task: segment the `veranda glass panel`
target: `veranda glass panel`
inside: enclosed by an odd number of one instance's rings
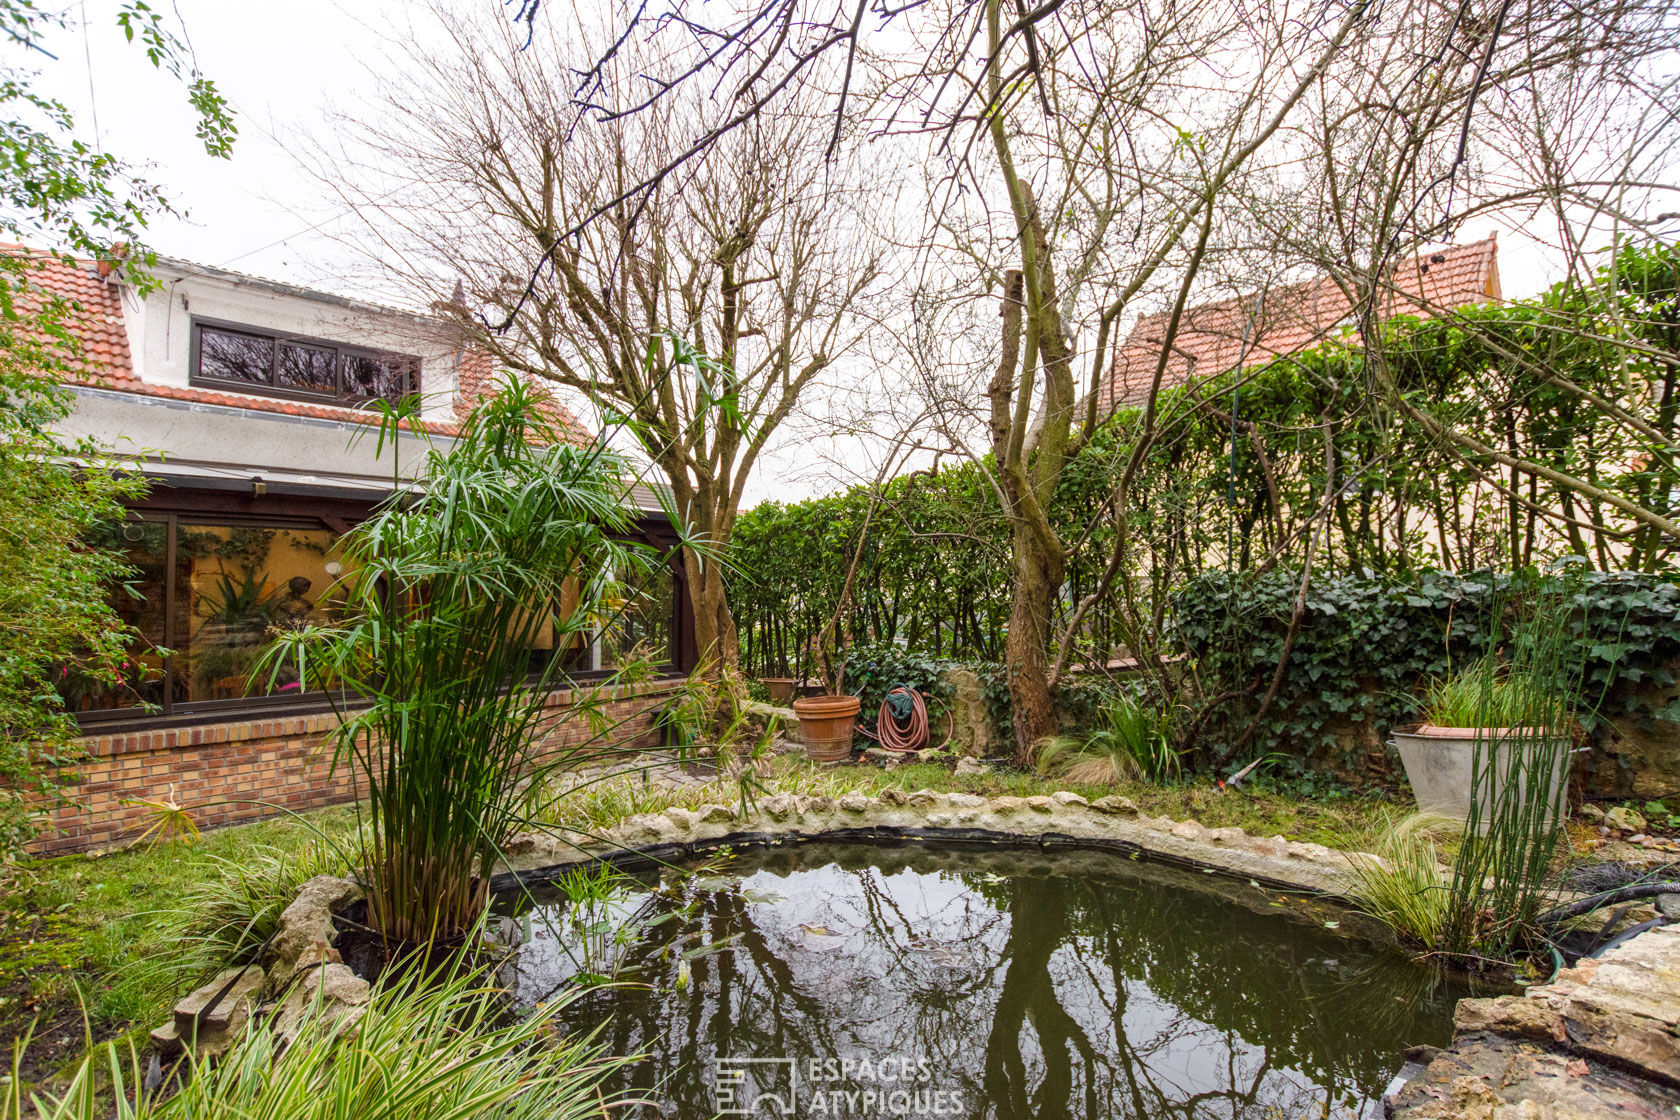
[[[628,600],[603,632],[599,640],[600,669],[616,668],[632,660],[645,658],[657,665],[674,661],[673,622],[675,611],[675,579],[670,567],[661,567],[657,572],[630,591]]]
[[[285,667],[271,686],[267,672],[258,672],[258,658],[277,632],[332,620],[337,614],[335,535],[328,531],[197,524],[181,524],[177,548],[181,558],[176,597],[189,605],[185,634],[175,641],[174,688],[179,701],[231,699],[321,687],[318,680],[300,681],[296,667]]]
[[[164,694],[164,660],[161,652],[166,646],[166,601],[168,526],[166,522],[127,521],[109,524],[94,532],[90,545],[121,554],[136,573],[128,588],[115,588],[109,602],[119,618],[139,632],[139,638],[131,643],[117,680],[96,677],[73,665],[62,667],[58,687],[69,710],[80,712],[160,705]]]

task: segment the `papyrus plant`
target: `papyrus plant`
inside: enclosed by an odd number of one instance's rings
[[[573,692],[572,727],[589,727],[587,736],[547,736],[550,694],[574,684],[561,651],[577,648],[633,598],[626,591],[667,561],[655,548],[623,539],[632,530],[621,463],[598,446],[582,450],[562,442],[522,383],[512,379],[467,418],[452,446],[431,446],[413,483],[395,477],[396,495],[346,537],[342,622],[281,635],[268,653],[270,665],[288,664],[312,680],[332,682],[346,715],[332,737],[335,767],[350,766],[367,793],[360,873],[367,883],[370,925],[394,940],[415,941],[459,936],[472,927],[486,905],[491,867],[508,838],[530,820],[547,771],[617,749],[620,726],[604,708],[614,686],[648,670],[645,664],[626,665],[605,683]],[[394,445],[402,410],[386,411],[380,441]],[[557,652],[545,660],[531,655],[541,645]]]

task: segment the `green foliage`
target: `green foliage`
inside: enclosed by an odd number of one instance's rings
[[[1405,940],[1429,952],[1437,947],[1448,928],[1452,903],[1448,879],[1442,869],[1442,849],[1433,834],[1461,827],[1458,823],[1432,814],[1416,813],[1396,823],[1385,817],[1372,852],[1380,862],[1355,857],[1350,859],[1351,899],[1360,911],[1390,926]]]
[[[1478,659],[1456,673],[1428,685],[1423,701],[1423,717],[1427,723],[1446,728],[1517,728],[1546,726],[1538,721],[1555,714],[1555,705],[1551,699],[1551,682],[1537,682],[1527,675],[1515,673],[1495,655],[1489,654]]]
[[[628,662],[598,688],[574,688],[574,706],[591,727],[590,738],[538,752],[550,695],[573,685],[564,656],[549,657],[533,672],[530,655],[544,637],[562,651],[587,638],[631,598],[624,593],[668,560],[649,546],[626,542],[630,526],[620,463],[600,448],[576,449],[546,423],[523,382],[511,377],[466,418],[452,447],[429,449],[415,489],[396,484],[397,495],[345,537],[344,622],[282,633],[265,656],[273,673],[288,665],[346,685],[371,700],[367,707],[348,713],[333,734],[335,766],[353,766],[366,791],[369,826],[361,855],[371,925],[399,941],[462,935],[484,910],[492,868],[506,841],[530,821],[547,772],[615,750],[618,724],[605,713],[613,689],[652,672],[646,662]],[[383,435],[392,441],[404,410],[389,409]],[[574,593],[577,573],[592,573]]]
[[[70,325],[82,309],[38,283],[48,257],[14,248],[0,251],[0,630],[8,636],[0,655],[0,855],[8,854],[38,828],[38,814],[59,796],[59,767],[75,761],[67,746],[77,731],[58,690],[129,687],[143,672],[132,646],[139,636],[121,624],[105,598],[129,573],[119,558],[85,544],[123,515],[121,502],[142,490],[137,482],[117,476],[101,450],[88,442],[61,440],[52,430],[70,411],[72,397],[58,379],[82,371],[82,352]],[[153,185],[134,177],[116,156],[75,137],[75,121],[66,106],[35,91],[36,74],[18,63],[53,58],[38,46],[44,37],[72,26],[64,11],[43,9],[31,0],[0,0],[0,29],[13,56],[0,64],[0,238],[108,261],[117,242],[132,246],[151,215],[169,206]],[[129,39],[140,38],[151,63],[187,81],[207,150],[225,156],[235,131],[227,105],[207,79],[183,73],[188,47],[143,0],[130,0],[119,7],[118,23]],[[150,253],[129,252],[129,279],[145,287]],[[60,465],[68,460],[86,467],[78,473]]]
[[[1108,784],[1139,777],[1155,782],[1174,781],[1180,774],[1180,762],[1173,743],[1171,714],[1152,706],[1145,700],[1121,691],[1100,706],[1098,722],[1081,736],[1058,736],[1041,746],[1037,762],[1040,774],[1057,774],[1076,782]]]
[[[1255,753],[1331,761],[1341,729],[1366,723],[1380,732],[1421,716],[1421,688],[1449,676],[1455,666],[1482,662],[1499,613],[1558,584],[1559,577],[1534,572],[1457,574],[1428,569],[1408,578],[1344,575],[1317,575],[1309,585],[1305,612],[1278,695],[1253,740]],[[1680,655],[1680,587],[1660,576],[1585,571],[1568,577],[1569,612],[1563,619],[1580,707],[1588,716],[1657,719],[1677,714],[1652,702],[1674,683],[1673,664]],[[1174,600],[1174,634],[1186,647],[1203,698],[1228,697],[1205,722],[1202,748],[1217,758],[1240,738],[1267,687],[1285,642],[1300,580],[1298,573],[1275,570],[1253,579],[1212,572],[1183,587]]]
[[[199,971],[210,972],[231,963],[245,963],[254,959],[259,948],[276,932],[281,912],[294,900],[304,883],[318,875],[344,876],[352,870],[344,854],[325,844],[313,843],[293,852],[262,846],[242,852],[237,858],[209,857],[210,873],[190,885],[180,901],[185,919],[180,939]]]
[[[846,653],[844,683],[846,692],[859,696],[861,705],[861,717],[868,721],[878,711],[888,691],[895,686],[904,685],[922,692],[931,713],[950,699],[951,688],[942,678],[943,673],[957,663],[885,642],[851,647]]]
[[[244,1038],[218,1061],[187,1071],[178,1094],[166,1097],[143,1088],[144,1068],[138,1053],[122,1041],[97,1047],[75,1067],[61,1091],[30,1093],[17,1071],[24,1043],[14,1051],[14,1075],[0,1080],[0,1120],[75,1120],[243,1117],[285,1117],[300,1120],[398,1120],[421,1115],[437,1120],[576,1120],[599,1116],[621,1103],[602,1096],[601,1081],[634,1058],[605,1056],[594,1040],[567,1038],[557,1020],[570,1002],[564,995],[518,1016],[507,1015],[498,992],[461,977],[377,991],[351,1030],[337,1029],[329,1008],[316,1004],[299,1024],[296,1041],[288,1043],[270,1026],[250,1025]]]

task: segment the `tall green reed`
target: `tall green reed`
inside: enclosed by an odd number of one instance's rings
[[[1582,648],[1573,636],[1580,601],[1571,567],[1551,579],[1513,582],[1508,599],[1493,602],[1489,612],[1491,636],[1486,655],[1429,692],[1428,718],[1439,725],[1483,729],[1474,739],[1469,814],[1450,885],[1440,944],[1449,953],[1508,957],[1527,932],[1539,908],[1565,810],[1568,764],[1585,686]]]

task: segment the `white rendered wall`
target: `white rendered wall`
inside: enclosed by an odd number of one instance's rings
[[[193,272],[162,261],[153,272],[163,287],[142,299],[129,290],[124,293],[124,313],[135,377],[144,382],[185,388],[189,386],[192,319],[212,319],[272,332],[418,356],[421,360],[422,412],[427,419],[452,423],[457,353],[439,324],[420,317],[339,300],[331,296],[286,291],[265,281]]]

